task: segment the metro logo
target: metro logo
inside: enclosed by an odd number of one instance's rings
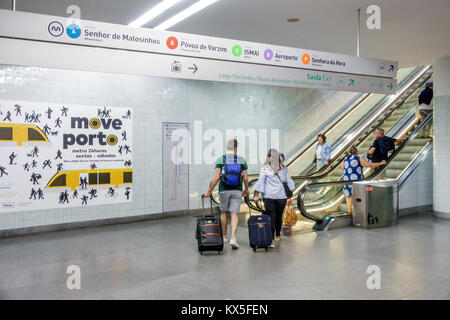
[[[178,39],[176,37],[170,36],[172,37],[167,38],[166,44],[169,49],[176,49],[178,46]]]
[[[64,32],[64,28],[62,24],[60,22],[56,21],[52,21],[48,26],[48,31],[52,36],[57,37],[61,36]]]
[[[306,53],[302,55],[302,63],[306,65],[310,63],[311,58],[309,54]]]

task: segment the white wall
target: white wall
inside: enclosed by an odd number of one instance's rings
[[[450,220],[450,199],[449,195],[450,159],[450,71],[450,55],[436,60],[433,66],[435,71],[434,82],[434,148],[434,161],[436,165],[434,173],[434,193],[433,208],[436,216]]]

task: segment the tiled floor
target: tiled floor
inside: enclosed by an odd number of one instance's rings
[[[222,255],[212,254],[198,255],[194,235],[195,218],[187,217],[53,233],[6,239],[0,239],[0,299],[7,299],[438,299],[450,299],[450,221],[434,219],[429,213],[401,218],[398,226],[371,231],[349,228],[325,232],[296,235],[282,240],[279,247],[267,253],[263,251],[255,253],[249,248],[246,228],[241,227],[239,231],[240,250],[232,250],[227,246]],[[78,265],[81,269],[81,290],[67,290],[66,285],[66,268],[70,265]],[[366,273],[369,265],[378,265],[381,271],[381,289],[368,290],[366,282],[370,274]]]

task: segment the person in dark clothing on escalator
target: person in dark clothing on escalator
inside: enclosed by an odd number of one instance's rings
[[[370,159],[372,163],[376,163],[386,161],[388,160],[388,152],[395,149],[395,145],[403,142],[409,138],[407,135],[401,138],[395,139],[391,137],[384,136],[384,129],[380,128],[376,128],[374,133],[375,140],[370,148],[367,152],[368,155],[371,156]],[[384,178],[381,175],[380,178]]]
[[[427,82],[425,86],[425,89],[419,94],[418,99],[419,106],[417,107],[416,114],[418,118],[419,118],[421,122],[429,113],[433,111],[433,106],[432,102],[433,96],[433,82]]]
[[[433,101],[432,103],[433,95],[433,82],[427,82],[423,91],[419,94],[418,101],[419,105],[416,110],[416,116],[419,120],[419,123],[423,121],[427,115],[433,112]],[[424,128],[421,132],[423,137],[428,137],[432,138],[433,134],[432,122],[430,121]]]

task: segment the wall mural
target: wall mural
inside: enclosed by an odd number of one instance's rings
[[[132,201],[132,109],[119,107],[91,106],[0,100],[0,212],[44,209],[108,204]]]

